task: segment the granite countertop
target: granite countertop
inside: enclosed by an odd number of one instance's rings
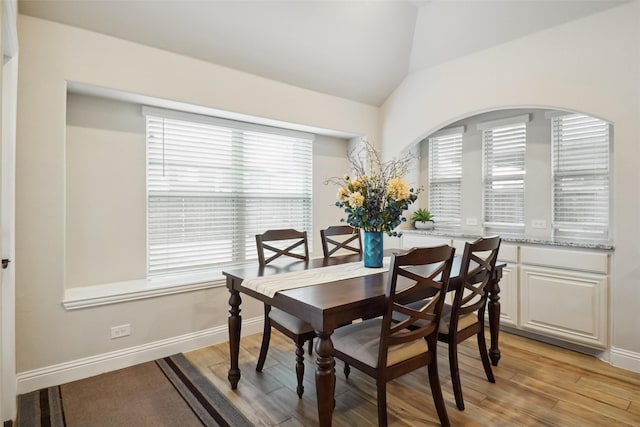
[[[615,249],[613,242],[600,242],[578,241],[573,241],[557,239],[553,240],[536,237],[518,236],[501,236],[503,241],[511,243],[566,247],[591,249],[606,250],[611,251]],[[459,238],[466,239],[478,239],[480,235],[474,234],[448,231],[430,230],[404,229],[400,231],[404,234],[421,235],[439,237]]]

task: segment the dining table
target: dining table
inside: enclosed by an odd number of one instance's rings
[[[388,285],[388,255],[402,250],[385,250],[385,267],[369,269],[362,268],[362,254],[343,255],[326,258],[312,258],[307,261],[283,259],[261,267],[257,264],[222,271],[230,294],[228,326],[229,331],[230,363],[228,378],[232,389],[236,389],[240,380],[239,358],[242,318],[241,313],[242,293],[286,312],[310,324],[316,332],[317,338],[314,348],[316,357],[315,382],[319,425],[324,427],[332,424],[334,401],[335,372],[331,336],[335,329],[358,319],[365,319],[380,316],[384,313],[385,291]],[[488,315],[490,334],[490,346],[489,355],[493,365],[497,366],[500,356],[499,344],[500,310],[499,284],[504,264],[497,263],[490,285],[488,297]],[[461,282],[460,272],[461,256],[455,256],[451,270],[448,291],[455,291]],[[358,271],[351,274],[339,273],[347,268]]]

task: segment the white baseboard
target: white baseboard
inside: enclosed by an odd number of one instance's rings
[[[16,377],[17,381],[17,393],[22,394],[48,387],[58,385],[146,362],[180,353],[186,352],[228,341],[228,325],[222,325],[205,330],[133,347],[54,365],[29,371],[18,373]],[[242,320],[242,335],[248,335],[263,331],[263,316]]]
[[[633,352],[626,350],[612,347],[610,351],[610,361],[611,365],[617,367],[640,373],[640,353]]]

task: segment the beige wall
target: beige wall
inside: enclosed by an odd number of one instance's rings
[[[19,15],[20,60],[17,127],[16,322],[18,373],[169,339],[226,324],[228,313],[228,293],[224,287],[103,306],[67,311],[61,303],[66,285],[80,286],[88,282],[118,280],[140,275],[144,253],[140,253],[144,219],[139,211],[128,211],[108,203],[111,197],[124,197],[126,203],[137,203],[144,190],[140,183],[144,170],[144,152],[140,150],[138,135],[130,129],[97,129],[72,123],[66,126],[67,81],[287,122],[378,138],[378,108],[305,90],[174,54],[74,28]],[[324,178],[346,168],[345,143],[329,138],[319,137],[314,149],[314,236],[319,227],[339,220],[340,212],[332,203],[336,190],[321,184]],[[121,173],[117,176],[91,175],[101,190],[94,200],[73,199],[84,192],[89,182],[66,182],[71,177],[97,171],[81,170],[96,162],[112,161]],[[93,261],[84,265],[84,271],[68,272],[66,260],[84,256],[74,237],[77,233],[87,233],[90,238],[104,242],[91,257]],[[92,218],[78,218],[70,207],[86,202],[102,203],[105,209]],[[110,340],[110,327],[131,323],[132,336]],[[262,314],[258,304],[243,304],[244,320]],[[92,223],[105,223],[105,218],[113,219],[113,228],[95,230]],[[121,251],[127,258],[121,269],[113,257],[114,251]],[[88,159],[87,166],[78,161],[78,156]],[[142,161],[142,171],[134,167]]]
[[[634,302],[640,300],[639,256],[640,178],[638,140],[640,133],[640,7],[637,1],[602,13],[553,28],[431,68],[411,73],[378,112],[377,108],[305,90],[185,57],[93,33],[20,15],[19,20],[20,57],[17,138],[16,310],[17,372],[23,372],[167,339],[226,324],[228,291],[218,288],[66,312],[61,303],[65,287],[69,280],[82,284],[83,278],[67,276],[66,260],[73,250],[67,241],[68,211],[66,142],[69,136],[92,139],[91,129],[65,125],[67,80],[254,116],[368,136],[372,142],[380,141],[387,158],[441,127],[472,114],[510,107],[552,107],[584,112],[614,123],[615,215],[616,248],[611,298],[613,348],[640,354],[638,335],[640,320],[634,311]],[[314,198],[325,200],[313,208],[315,230],[340,218],[340,212],[331,204],[336,189],[319,184],[324,178],[343,171],[340,145],[332,141],[316,147],[314,163]],[[131,322],[132,336],[116,340],[109,339],[109,327]],[[258,305],[245,305],[244,319],[261,314]],[[122,141],[132,137],[129,131],[109,130]],[[417,25],[423,22],[430,5],[421,7]],[[141,256],[133,247],[126,247],[133,258]],[[137,261],[126,267],[137,275]]]
[[[551,107],[586,113],[612,122],[614,126],[613,146],[614,180],[614,237],[616,246],[611,287],[612,353],[635,352],[635,369],[640,368],[640,341],[638,337],[640,322],[636,307],[640,297],[640,224],[640,173],[639,162],[640,114],[640,3],[635,1],[601,13],[587,17],[454,60],[436,67],[414,72],[407,77],[382,107],[382,143],[387,152],[414,144],[425,136],[456,120],[476,113],[511,107]],[[421,24],[429,10],[428,5],[420,9],[417,26]]]

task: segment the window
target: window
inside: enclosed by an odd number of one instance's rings
[[[187,271],[205,268],[217,268],[256,259],[255,234],[274,228],[294,228],[306,232],[311,238],[312,200],[312,135],[281,129],[152,108],[144,108],[147,124],[148,274],[153,275]]]
[[[440,132],[429,139],[429,186],[428,203],[429,209],[440,229],[459,227],[461,222],[462,176],[462,137],[464,129],[459,127]]]
[[[595,118],[579,114],[572,114],[552,118],[552,160],[553,182],[553,233],[557,237],[586,238],[596,240],[608,240],[609,207],[610,144],[608,123]]]
[[[529,120],[528,115],[513,118],[481,123],[483,148],[483,225],[486,231],[507,234],[524,234],[525,226],[525,190],[524,186],[525,170],[526,135],[526,124]]]

